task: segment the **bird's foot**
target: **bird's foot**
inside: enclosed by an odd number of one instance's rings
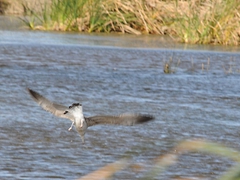
[[[71,131],[73,127],[74,123],[75,122],[73,122],[68,130],[69,131]]]

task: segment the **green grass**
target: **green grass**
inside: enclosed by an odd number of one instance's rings
[[[173,19],[174,23],[174,28],[176,32],[181,39],[182,42],[191,43],[195,43],[206,44],[211,43],[228,44],[232,44],[239,45],[239,37],[237,37],[238,32],[233,31],[237,31],[240,26],[239,15],[238,11],[240,10],[240,0],[223,0],[219,1],[215,0],[209,1],[200,1],[203,2],[197,5],[192,1],[188,0],[188,9],[184,14],[178,5],[176,5],[177,18]]]
[[[23,4],[24,9],[27,11],[28,18],[22,19],[28,27],[32,29],[52,30],[63,31],[96,32],[113,32],[137,34],[166,34],[181,42],[187,43],[212,44],[240,45],[240,0],[184,0],[180,1],[176,0],[148,0],[88,0],[51,0],[41,4],[41,10],[37,12]]]

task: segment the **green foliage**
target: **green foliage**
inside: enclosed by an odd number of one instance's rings
[[[183,1],[173,0],[158,1],[152,0],[70,0],[50,0],[40,5],[42,9],[38,12],[24,5],[23,6],[28,15],[27,18],[22,18],[23,22],[30,28],[35,29],[66,31],[95,32],[118,32],[136,34],[167,34],[185,43],[196,43],[205,44],[212,43],[237,45],[240,44],[240,0],[187,0]]]
[[[78,18],[79,18],[83,17],[84,13],[84,9],[83,8],[87,1],[85,0],[53,0],[52,2],[50,15],[51,19],[54,23],[53,25],[56,26],[53,28],[59,28],[65,31],[69,31],[69,30],[73,31],[77,31],[78,30],[77,23]]]
[[[178,9],[178,5],[176,3],[176,10],[178,18],[174,19],[174,26],[176,31],[182,42],[191,43],[196,43],[205,44],[209,43],[230,44],[239,44],[239,38],[233,35],[234,30],[240,27],[239,21],[236,16],[239,16],[238,11],[240,8],[240,0],[213,0],[205,1],[197,5],[192,1],[188,0],[188,10],[182,14],[182,11]]]

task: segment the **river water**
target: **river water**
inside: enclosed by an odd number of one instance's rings
[[[157,36],[83,35],[71,33],[60,33],[0,30],[0,104],[1,108],[0,125],[1,160],[0,165],[0,179],[76,179],[110,163],[114,162],[126,156],[130,157],[133,163],[143,165],[146,169],[151,167],[154,159],[169,152],[180,142],[186,139],[203,139],[223,144],[240,151],[239,131],[240,125],[240,80],[240,49],[214,46],[186,46],[159,39]],[[58,118],[43,110],[31,99],[26,90],[27,87],[37,91],[51,100],[68,106],[77,102],[82,102],[85,116],[104,114],[114,115],[126,112],[137,112],[155,115],[155,121],[146,124],[129,127],[107,126],[95,126],[88,129],[85,138],[87,142],[83,145],[80,138],[75,130],[68,132],[71,122],[67,120]],[[221,157],[197,153],[188,153],[180,157],[179,162],[160,175],[155,179],[169,179],[189,177],[201,177],[205,179],[216,179],[234,163],[229,160]],[[113,179],[137,179],[144,176],[144,171],[134,171],[130,167],[115,174]],[[171,74],[164,74],[163,69],[165,63],[172,60],[172,68],[176,72]]]

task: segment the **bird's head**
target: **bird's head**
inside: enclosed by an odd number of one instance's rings
[[[69,113],[69,111],[70,110],[71,111],[71,110],[75,111],[77,109],[82,111],[82,104],[78,103],[73,103],[70,107],[69,105],[69,109],[68,111],[67,109],[64,113],[65,114]]]

